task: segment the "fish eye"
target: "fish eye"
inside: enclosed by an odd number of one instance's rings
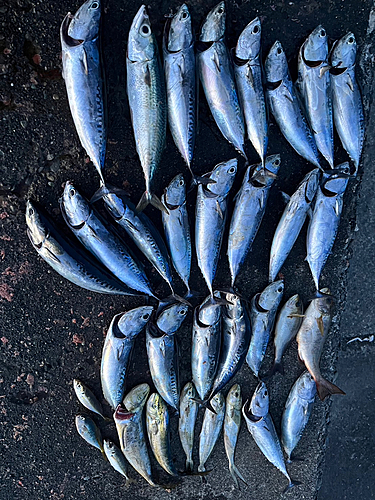
[[[320,32],[320,36],[323,37],[327,36],[326,35],[326,32],[323,28]]]
[[[236,170],[235,167],[231,167],[228,171],[230,174],[235,173]]]
[[[151,315],[147,313],[145,314],[144,314],[142,318],[145,320],[147,320],[150,316]]]
[[[277,290],[280,294],[283,290],[283,287],[280,286]]]
[[[236,391],[234,395],[236,398],[239,396],[238,392]]]
[[[259,25],[256,25],[253,29],[253,34],[257,34],[260,30]]]
[[[34,212],[33,208],[30,208],[29,210],[29,214],[31,217],[34,213]]]
[[[217,12],[219,13],[217,14],[223,14],[224,13],[224,9],[221,7],[220,7]]]
[[[280,164],[280,159],[276,159],[274,162],[275,167],[276,166],[279,166]]]
[[[352,37],[351,37],[348,39],[348,43],[351,44],[355,43],[354,42],[354,38]]]
[[[182,309],[181,311],[180,309],[180,314],[183,315],[185,315],[187,313],[187,309]]]
[[[70,197],[71,197],[75,196],[76,192],[74,188],[71,188],[69,192]]]
[[[141,33],[146,36],[150,34],[151,32],[151,31],[148,25],[147,26],[146,24],[141,27]]]
[[[95,9],[94,10],[99,8],[99,3],[97,2],[93,2],[90,7],[91,9]]]
[[[183,186],[184,184],[184,180],[180,180],[179,182],[179,186]]]
[[[187,19],[188,18],[188,14],[185,10],[185,12],[183,12],[181,16],[183,20],[184,19]]]
[[[267,396],[268,395],[268,391],[266,390],[265,389],[264,396]]]
[[[282,49],[279,47],[277,50],[277,54],[280,55],[282,53]]]

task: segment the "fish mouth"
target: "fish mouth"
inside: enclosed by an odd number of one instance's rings
[[[118,405],[115,411],[114,416],[114,420],[117,421],[121,422],[130,420],[135,414],[136,413],[129,412],[125,409]]]
[[[252,413],[250,408],[251,402],[251,401],[252,400],[248,399],[243,406],[242,410],[245,418],[246,418],[253,422],[256,422],[260,421],[263,417],[256,416]]]
[[[76,39],[75,39],[68,34],[69,27],[71,22],[74,17],[70,12],[65,16],[65,17],[61,26],[61,35],[63,39],[65,44],[70,47],[73,47],[78,46],[83,44],[84,40]]]

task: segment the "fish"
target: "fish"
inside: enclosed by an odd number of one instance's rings
[[[323,400],[328,396],[334,394],[345,394],[340,388],[325,379],[321,374],[319,364],[324,344],[326,340],[332,319],[333,298],[328,288],[323,288],[320,292],[317,297],[312,300],[304,315],[303,321],[297,334],[298,351],[298,355],[300,359],[304,364],[316,383],[316,387],[319,398]]]
[[[101,0],[87,0],[78,10],[73,17],[70,12],[65,16],[60,29],[60,37],[62,49],[62,55],[63,77],[65,82],[71,114],[81,143],[94,165],[102,181],[104,181],[102,171],[104,166],[106,153],[106,120],[104,100],[104,73],[99,52],[101,9]]]
[[[266,157],[264,168],[261,174],[262,165],[250,166],[246,170],[241,188],[235,196],[235,204],[230,224],[227,253],[231,277],[231,287],[233,288],[238,273],[246,257],[250,251],[255,238],[263,218],[266,208],[270,189],[278,172],[281,162],[279,154]]]
[[[357,49],[357,45],[354,33],[350,32],[339,40],[335,42],[331,50],[329,60],[331,66],[330,75],[331,79],[334,123],[342,144],[355,166],[355,170],[357,173],[363,147],[365,130],[363,107],[360,90],[355,75],[355,65]]]
[[[337,235],[340,220],[343,207],[343,199],[348,183],[350,170],[349,163],[346,162],[336,168],[335,171],[323,174],[322,181],[318,189],[312,215],[309,222],[306,242],[307,250],[307,255],[306,259],[309,265],[314,281],[317,290],[319,290],[319,282],[322,270],[330,254]]]
[[[99,214],[90,206],[88,202],[77,190],[69,180],[65,185],[63,195],[60,201],[60,208],[65,221],[69,228],[83,245],[104,265],[121,281],[133,291],[132,295],[147,295],[155,297],[145,274],[130,254],[125,244],[115,232],[109,229]]]
[[[315,197],[318,187],[320,175],[319,169],[314,169],[305,176],[295,192],[291,197],[286,196],[288,201],[277,227],[273,238],[270,255],[269,272],[269,281],[273,282],[289,254],[302,228],[311,205]]]
[[[287,462],[290,463],[292,453],[299,441],[310,417],[316,394],[316,385],[313,378],[307,370],[295,382],[288,396],[282,416],[281,427],[281,442],[287,456]]]
[[[288,479],[289,483],[284,492],[301,483],[296,481],[292,481],[286,468],[282,450],[272,418],[269,412],[269,397],[267,388],[264,382],[261,381],[256,388],[251,400],[247,400],[242,409],[242,412],[246,422],[248,430],[252,436],[255,442],[265,457],[270,462]]]
[[[152,31],[149,17],[143,4],[133,19],[128,38],[126,61],[127,77],[127,91],[137,152],[140,160],[144,175],[146,188],[137,206],[137,211],[142,211],[150,203],[161,211],[167,210],[159,199],[152,191],[151,183],[154,175],[159,166],[166,136],[167,106],[164,78],[157,43]]]
[[[240,104],[243,111],[246,125],[248,138],[259,156],[264,168],[268,144],[268,127],[267,112],[263,86],[263,81],[262,68],[260,56],[261,48],[261,24],[260,20],[257,16],[243,30],[238,39],[236,47],[234,50],[234,71]]]
[[[104,419],[106,419],[103,414],[103,410],[101,405],[90,389],[83,384],[80,380],[74,378],[73,383],[73,387],[76,395],[78,399],[84,407],[95,413],[100,416]]]
[[[80,415],[76,415],[75,420],[76,428],[79,435],[89,444],[100,450],[105,458],[105,453],[103,447],[103,442],[102,438],[101,433],[95,422],[88,416]]]
[[[150,445],[156,459],[161,467],[169,474],[178,478],[179,474],[173,463],[170,444],[170,432],[169,415],[166,403],[164,402],[162,397],[157,393],[152,393],[147,401],[146,410],[146,420],[147,432]]]
[[[105,454],[111,466],[118,472],[125,477],[126,481],[125,485],[127,485],[131,482],[134,482],[128,477],[127,468],[128,468],[126,460],[123,453],[121,451],[111,440],[105,439],[103,442],[103,446]]]
[[[314,138],[303,111],[301,103],[295,88],[290,77],[286,55],[280,42],[276,41],[271,48],[265,62],[266,86],[266,94],[270,109],[283,135],[297,153],[320,169],[320,164],[318,152]]]
[[[184,160],[193,178],[196,178],[191,168],[194,150],[198,116],[197,110],[198,90],[198,82],[196,67],[194,39],[190,14],[187,5],[183,4],[172,18],[168,19],[165,26],[163,41],[164,69],[166,85],[167,105],[169,127],[175,144]]]
[[[205,175],[215,182],[208,185],[209,186],[198,185],[196,208],[195,237],[195,243],[198,265],[203,275],[211,295],[213,298],[213,291],[212,284],[216,273],[227,215],[227,198],[233,184],[237,170],[237,159],[231,159],[231,160],[220,163],[209,173]]]
[[[277,372],[284,374],[284,370],[282,362],[282,357],[289,345],[296,335],[302,322],[303,314],[303,304],[298,293],[289,298],[282,308],[278,316],[276,323],[274,336],[275,356],[273,366],[270,375],[271,375]]]
[[[218,366],[221,346],[222,306],[220,302],[213,302],[210,295],[195,309],[194,314],[192,334],[192,348],[191,361],[192,379],[201,401],[206,401],[214,382]],[[216,291],[214,295],[219,295]]]
[[[226,16],[225,5],[223,0],[211,10],[204,21],[197,46],[197,61],[199,74],[202,85],[210,110],[219,129],[226,140],[231,143],[240,154],[246,158],[244,147],[245,130],[243,116],[237,94],[233,69],[230,57],[225,41],[225,22]]]
[[[150,319],[153,311],[153,306],[143,306],[115,315],[112,320],[105,339],[102,353],[100,374],[102,389],[104,397],[113,410],[122,402],[124,395],[126,378],[128,366],[133,350],[135,340],[139,333],[143,330]]]
[[[238,477],[246,484],[247,484],[241,473],[238,469],[234,462],[235,451],[241,424],[241,417],[242,399],[241,388],[239,384],[234,384],[229,391],[226,400],[224,424],[224,442],[226,454],[229,462],[229,470],[237,488],[239,488]]]
[[[179,349],[177,340],[175,334],[186,317],[188,310],[186,304],[180,303],[165,306],[158,315],[154,323],[149,323],[146,328],[146,342],[148,361],[152,379],[156,389],[163,399],[178,412],[179,408],[180,387],[179,382]]]
[[[45,211],[29,199],[26,205],[26,212],[27,234],[34,248],[43,260],[53,268],[60,275],[74,284],[89,291],[106,294],[130,295],[135,294],[133,290],[125,285],[95,259],[82,247],[72,243],[66,236],[62,234]]]
[[[265,354],[275,319],[278,307],[282,299],[284,288],[284,284],[283,279],[269,284],[261,293],[257,293],[251,300],[250,311],[251,338],[249,348],[246,357],[246,361],[255,376],[259,378],[259,370]]]
[[[331,88],[328,60],[328,37],[326,31],[320,24],[308,37],[301,47],[299,52],[298,61],[298,72],[297,87],[304,103],[304,107],[318,149],[329,164],[331,168],[334,168],[333,120]]]
[[[214,396],[210,402],[211,407],[213,408],[215,412],[211,411],[208,407],[205,411],[201,430],[199,440],[199,461],[198,472],[205,472],[206,470],[205,465],[213,449],[220,434],[225,416],[225,400],[221,392],[219,392]]]
[[[144,406],[147,400],[151,388],[146,384],[142,384],[132,389],[124,400],[125,409],[119,405],[114,414],[114,419],[120,443],[121,450],[129,464],[152,486],[159,486],[153,481],[150,459],[147,447],[142,416]]]
[[[189,282],[191,267],[192,248],[186,198],[186,185],[182,174],[177,174],[165,189],[161,199],[168,212],[162,212],[162,221],[167,245],[173,265],[175,269],[187,288],[187,296],[191,295]]]
[[[188,382],[182,390],[180,397],[179,428],[179,435],[182,447],[186,455],[186,472],[193,472],[193,457],[194,433],[195,425],[199,406],[195,399],[197,396],[196,390],[192,382]]]

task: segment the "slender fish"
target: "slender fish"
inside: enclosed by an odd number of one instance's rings
[[[111,466],[118,472],[125,477],[126,481],[126,485],[132,481],[128,476],[127,472],[128,466],[124,455],[118,447],[114,443],[109,440],[104,440],[103,443],[105,454]]]
[[[200,463],[198,467],[198,472],[205,472],[205,465],[213,449],[220,434],[224,419],[225,413],[225,401],[223,396],[220,392],[214,396],[210,402],[210,404],[216,413],[207,408],[205,412],[199,440],[199,457]]]
[[[76,415],[75,422],[77,431],[82,438],[89,444],[100,450],[105,457],[102,437],[99,429],[94,421],[90,417],[81,415]]]
[[[73,379],[73,386],[76,396],[83,406],[105,419],[103,412],[102,406],[89,388],[85,386],[82,382],[77,379]]]
[[[186,472],[192,472],[193,468],[193,457],[194,435],[195,424],[198,412],[199,405],[195,400],[197,393],[192,382],[188,382],[184,387],[181,393],[180,398],[179,434],[181,443],[186,456]]]

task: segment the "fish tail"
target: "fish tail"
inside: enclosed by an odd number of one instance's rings
[[[165,212],[165,213],[169,214],[169,212],[162,202],[160,200],[154,193],[150,193],[149,191],[145,191],[142,195],[142,196],[136,208],[136,212],[141,212],[150,204],[161,211]]]
[[[330,382],[323,378],[320,379],[315,381],[319,398],[323,401],[327,396],[335,394],[340,394],[344,395],[347,394],[334,384]]]
[[[103,457],[106,462],[108,462],[108,460],[107,456],[103,447],[101,447],[100,450]]]
[[[104,197],[105,195],[109,193],[109,191],[104,182],[103,180],[102,182],[101,180],[99,189],[96,191],[90,200],[90,204],[92,204]]]
[[[208,400],[204,400],[197,398],[190,398],[194,401],[205,408],[205,409],[209,409],[211,411],[215,414],[217,414],[214,408],[212,407],[210,399]]]
[[[200,464],[198,467],[198,472],[202,473],[206,471],[205,466],[205,464]]]
[[[244,484],[248,485],[241,473],[235,464],[234,463],[230,465],[229,466],[229,470],[231,474],[237,488],[240,488],[238,478],[241,479],[244,483]]]
[[[284,490],[283,492],[284,494],[292,488],[294,487],[302,484],[302,482],[294,480],[294,481],[290,479],[290,481],[288,485]]]
[[[189,474],[190,473],[193,471],[193,459],[190,457],[186,459],[186,470]]]
[[[271,377],[272,376],[276,373],[278,372],[279,373],[282,375],[284,375],[284,367],[282,361],[277,361],[275,360],[273,365],[268,374],[267,373],[267,377]]]

